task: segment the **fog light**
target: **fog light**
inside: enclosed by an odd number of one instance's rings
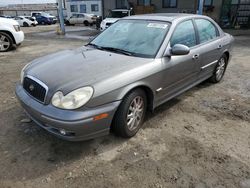
[[[59,130],[60,134],[65,135],[67,134],[65,130],[63,129],[61,129]]]

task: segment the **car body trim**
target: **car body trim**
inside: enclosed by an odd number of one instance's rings
[[[163,88],[159,88],[155,91],[158,92],[162,91]]]
[[[201,68],[202,70],[218,62],[218,60],[216,60],[202,67]]]

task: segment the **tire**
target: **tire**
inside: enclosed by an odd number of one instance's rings
[[[29,27],[29,24],[26,22],[24,22],[23,25],[25,27]]]
[[[218,83],[222,80],[226,70],[228,62],[228,58],[227,58],[226,54],[223,54],[223,55],[219,60],[215,68],[213,75],[209,80],[210,82],[214,83]]]
[[[8,35],[8,34],[1,32],[0,33],[0,52],[5,52],[11,50],[13,47],[13,41],[11,37],[11,36]]]
[[[83,23],[85,26],[89,26],[89,22],[85,20]]]
[[[145,116],[147,107],[147,98],[145,92],[141,89],[136,89],[125,96],[116,113],[112,123],[112,129],[116,135],[126,138],[129,138],[134,136],[138,132],[142,125],[144,121]]]
[[[43,21],[40,23],[43,25],[45,25],[45,22]]]
[[[70,26],[70,22],[68,21],[69,20],[65,21],[65,24],[68,26]]]

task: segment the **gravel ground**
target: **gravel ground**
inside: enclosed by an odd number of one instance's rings
[[[36,36],[28,35],[24,43],[15,51],[0,54],[0,161],[0,187],[71,187],[105,187],[109,188],[118,187],[192,188],[250,188],[250,182],[250,47],[250,37],[244,36],[237,36],[232,60],[223,81],[219,84],[213,85],[206,82],[161,106],[156,110],[154,114],[148,113],[146,122],[143,128],[134,138],[127,140],[116,137],[112,135],[88,141],[72,143],[57,139],[41,129],[33,123],[26,122],[26,117],[15,96],[14,91],[15,85],[18,81],[21,68],[27,63],[35,58],[64,49],[69,49],[81,46],[84,42],[79,40],[51,38],[47,39],[43,36]]]

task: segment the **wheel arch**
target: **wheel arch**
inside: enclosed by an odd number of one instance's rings
[[[0,32],[7,34],[10,36],[14,44],[16,44],[15,38],[14,38],[13,34],[9,31],[4,30],[0,30]]]
[[[139,84],[137,85],[133,85],[129,87],[128,87],[122,92],[120,97],[123,99],[124,99],[124,97],[128,95],[130,93],[137,89],[141,89],[145,92],[147,99],[147,110],[152,111],[153,111],[154,104],[153,106],[154,100],[154,93],[151,87],[145,84]]]

